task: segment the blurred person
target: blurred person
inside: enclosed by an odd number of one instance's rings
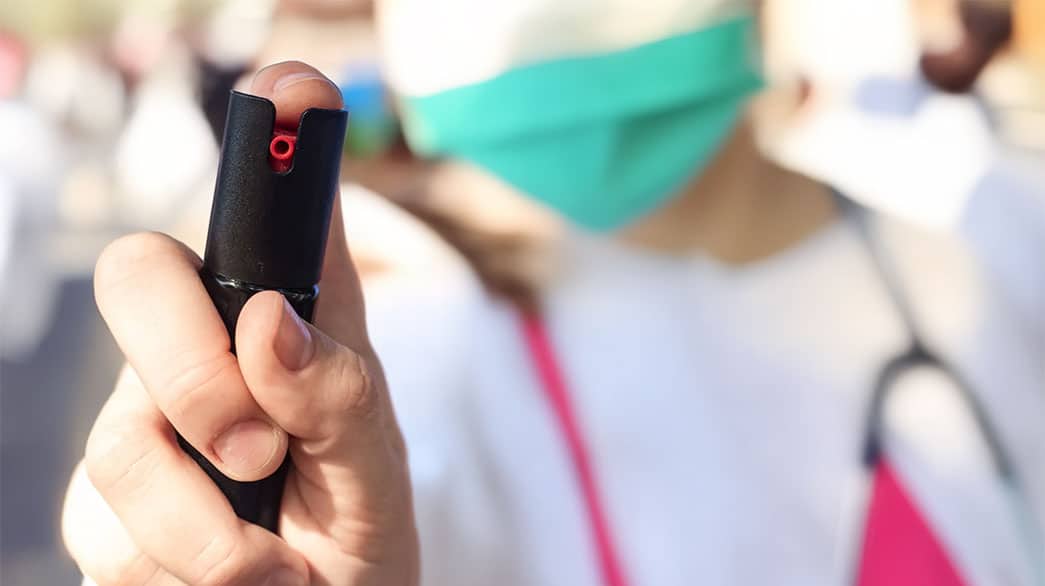
[[[51,327],[68,263],[56,253],[56,239],[63,230],[106,208],[103,201],[80,205],[74,178],[96,168],[114,137],[123,113],[124,90],[117,75],[108,67],[94,43],[81,39],[70,39],[23,47],[16,53],[7,54],[13,67],[4,71],[8,76],[0,85],[11,88],[0,102],[0,122],[8,137],[0,145],[0,181],[5,201],[0,239],[10,239],[0,250],[0,277],[5,285],[0,291],[0,320],[3,324],[0,340],[0,357],[21,361],[32,355]],[[15,283],[20,283],[36,292],[27,296]]]
[[[1012,0],[916,0],[913,4],[918,18],[920,34],[925,50],[920,62],[921,68],[929,80],[942,89],[958,93],[968,91],[1001,48],[1010,41],[1013,33]]]
[[[0,142],[0,278],[4,284],[0,291],[0,358],[17,359],[31,354],[50,327],[58,290],[58,277],[49,257],[47,243],[58,220],[58,197],[63,173],[69,167],[70,149],[62,133],[63,125],[76,127],[74,121],[61,116],[65,111],[48,110],[46,96],[34,95],[24,90],[28,78],[39,77],[42,69],[54,71],[56,58],[33,61],[29,50],[17,39],[0,35],[3,42],[2,62],[3,78],[0,84],[6,91],[0,98],[0,121],[9,139]],[[22,289],[13,283],[22,284],[35,292],[27,297]],[[82,79],[91,79],[89,72]]]
[[[1044,326],[1035,306],[1013,302],[1011,281],[992,278],[983,254],[1009,255],[1026,235],[1014,229],[1009,250],[983,251],[956,237],[858,209],[820,182],[777,166],[759,148],[749,101],[760,85],[750,8],[735,2],[603,3],[534,1],[449,3],[389,0],[379,6],[386,65],[413,149],[446,160],[406,205],[424,208],[429,224],[405,221],[384,242],[409,240],[441,259],[358,281],[339,216],[332,227],[315,327],[299,322],[276,293],[259,293],[243,309],[235,337],[237,356],[196,275],[200,259],[163,235],[135,235],[116,242],[100,259],[95,279],[99,308],[130,363],[99,418],[69,492],[62,531],[84,574],[98,583],[277,584],[493,584],[1042,584],[1041,514],[1045,505],[1040,344]],[[230,476],[245,480],[267,476],[289,449],[293,462],[278,538],[236,519],[220,493],[173,442],[172,425]],[[275,100],[280,118],[294,119],[305,106],[340,106],[336,88],[308,65],[284,63],[261,70],[250,90]],[[503,254],[520,248],[536,261],[522,271]],[[481,239],[480,228],[501,229],[502,240]],[[348,210],[348,234],[367,227]],[[386,253],[378,239],[366,252]]]
[[[157,62],[158,68],[138,83],[132,101],[132,108],[111,155],[120,215],[128,225],[152,228],[164,228],[184,205],[196,197],[205,200],[210,191],[216,166],[218,146],[196,94],[198,77],[197,63],[187,47],[173,43]]]
[[[952,92],[974,91],[990,112],[996,132],[1011,155],[1036,155],[1038,164],[1045,150],[1045,61],[1042,46],[1045,41],[1045,33],[1042,29],[1044,3],[1040,0],[919,0],[916,4],[921,38],[926,51],[919,64],[926,77],[937,86]]]
[[[821,0],[780,0],[769,5],[776,32],[769,35],[769,75],[774,81],[799,79],[806,89],[799,107],[762,125],[762,143],[775,157],[790,167],[830,183],[869,206],[921,223],[939,226],[951,222],[979,178],[998,160],[997,129],[978,95],[964,95],[1009,39],[1011,14],[1003,3],[984,0],[888,0],[878,3],[845,2],[826,8]]]
[[[110,51],[133,89],[131,111],[112,155],[121,214],[128,224],[141,227],[169,229],[183,221],[180,216],[189,215],[195,219],[197,208],[206,208],[230,91],[262,47],[270,29],[274,2],[255,2],[248,0],[225,0],[215,3],[181,0],[171,5],[149,3],[124,5],[110,42]]]
[[[1045,71],[1035,50],[1045,39],[1034,36],[1037,29],[1026,21],[1042,0],[1022,0],[1018,5],[1002,0],[920,0],[911,4],[909,13],[895,20],[916,33],[911,46],[894,52],[889,64],[843,80],[839,69],[815,63],[804,101],[793,112],[762,124],[761,142],[777,161],[830,184],[866,206],[935,230],[950,231],[972,247],[991,278],[1002,280],[1013,303],[1034,310],[1043,292],[1034,268],[1042,245],[1041,209],[1045,176],[1040,145],[1044,145]],[[1014,27],[1024,31],[1013,44]]]
[[[0,142],[0,277],[3,283],[0,292],[0,357],[15,359],[31,354],[50,327],[57,298],[59,278],[49,256],[47,243],[57,222],[57,195],[62,171],[68,163],[68,151],[54,122],[20,101],[0,100],[0,124],[19,141],[8,140]],[[24,287],[35,293],[27,297]]]

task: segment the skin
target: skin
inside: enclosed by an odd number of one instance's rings
[[[162,234],[137,234],[117,240],[102,253],[95,271],[95,291],[99,310],[129,363],[92,428],[84,458],[70,485],[63,517],[63,538],[86,577],[98,584],[201,585],[310,584],[321,585],[414,585],[419,582],[418,552],[404,444],[393,413],[381,367],[367,337],[360,284],[346,244],[339,210],[334,211],[314,327],[298,320],[277,292],[254,295],[241,312],[236,333],[237,357],[229,353],[230,341],[196,274],[202,261],[184,245]],[[294,461],[282,507],[281,538],[237,519],[221,493],[175,443],[175,428],[227,475],[242,480],[261,479],[274,471],[288,449]],[[338,89],[314,69],[298,62],[273,65],[259,72],[250,91],[274,100],[280,120],[295,120],[306,107],[340,108]]]
[[[784,169],[762,154],[759,140],[771,140],[772,132],[765,132],[767,120],[790,116],[802,106],[802,96],[791,88],[767,90],[751,104],[749,116],[739,124],[707,166],[678,193],[657,210],[609,236],[631,245],[661,253],[681,255],[699,251],[725,264],[741,265],[765,259],[792,246],[834,219],[836,212],[830,192],[825,186],[805,176]],[[531,264],[546,266],[558,243],[565,235],[565,221],[549,209],[485,172],[452,161],[439,164],[428,177],[428,188],[417,192],[424,198],[421,207],[432,209],[478,231],[515,236],[526,242],[534,257]],[[530,281],[540,282],[542,270],[529,271]],[[756,139],[755,128],[761,126],[766,136]]]
[[[368,339],[359,279],[347,247],[339,210],[334,211],[314,327],[299,321],[277,292],[255,294],[242,310],[236,333],[237,357],[229,352],[230,340],[196,273],[202,261],[182,243],[160,234],[138,234],[119,239],[102,253],[95,272],[96,303],[129,363],[93,427],[83,460],[73,477],[65,503],[62,536],[84,574],[99,585],[148,584],[254,585],[281,584],[413,586],[419,583],[419,555],[404,444],[395,419],[381,367]],[[636,245],[670,252],[701,248],[730,263],[750,262],[780,251],[828,221],[834,213],[823,187],[773,165],[760,154],[747,124],[740,126],[708,168],[669,205],[616,236]],[[176,429],[228,476],[242,480],[260,479],[273,472],[289,449],[293,462],[282,507],[281,538],[237,519],[219,491],[174,442]],[[340,108],[340,95],[332,83],[306,64],[289,62],[268,67],[257,74],[250,91],[275,101],[278,121],[290,123],[307,107]]]
[[[654,213],[622,231],[617,237],[634,245],[670,253],[683,253],[698,249],[724,263],[738,265],[756,262],[786,249],[814,232],[835,217],[835,210],[828,190],[822,185],[806,177],[784,169],[766,158],[757,146],[752,120],[740,124],[705,170],[676,197]]]
[[[94,278],[98,307],[129,363],[99,416],[67,493],[62,532],[68,548],[88,580],[98,584],[204,585],[291,584],[411,586],[419,583],[418,548],[404,444],[395,419],[381,367],[368,339],[357,271],[347,248],[339,209],[334,212],[314,328],[298,321],[278,293],[256,294],[242,311],[236,333],[237,357],[229,353],[230,341],[196,274],[201,260],[182,244],[161,234],[138,234],[116,241],[100,257]],[[732,265],[754,262],[780,252],[832,220],[835,212],[825,186],[776,166],[760,153],[749,122],[736,130],[704,172],[661,209],[615,235],[633,245],[676,254],[699,249]],[[283,503],[280,538],[237,519],[217,489],[174,442],[175,428],[229,476],[243,480],[260,479],[273,472],[289,449],[293,462]],[[249,90],[276,102],[279,122],[292,125],[305,107],[341,107],[338,90],[313,67],[289,61],[263,69]],[[949,27],[934,28],[930,44],[943,49],[954,41]],[[923,0],[925,12],[945,14],[952,2]]]

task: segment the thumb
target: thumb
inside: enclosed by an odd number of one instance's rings
[[[301,320],[280,293],[268,291],[256,294],[247,303],[240,314],[236,334],[239,365],[245,381],[256,401],[276,424],[293,436],[290,450],[295,470],[310,480],[313,487],[322,487],[328,515],[336,516],[361,511],[395,515],[387,506],[408,512],[410,506],[405,454],[380,365],[369,349],[358,352],[338,342],[315,327]],[[401,499],[392,498],[397,490],[401,491]]]
[[[285,492],[281,533],[290,542],[312,540],[318,530],[337,544],[335,558],[345,553],[369,563],[379,558],[411,563],[396,563],[386,570],[409,578],[386,583],[417,583],[409,574],[415,571],[417,551],[405,447],[395,419],[382,368],[370,345],[366,332],[362,290],[346,244],[339,201],[335,198],[315,318],[316,327],[301,320],[279,292],[259,292],[246,303],[239,316],[235,338],[239,365],[245,382],[256,402],[291,438],[289,450],[293,463]],[[300,63],[288,62],[267,67],[258,74],[251,90],[275,102],[278,122],[295,121],[306,107],[341,107],[335,87],[315,69]],[[312,558],[317,570],[329,566]]]

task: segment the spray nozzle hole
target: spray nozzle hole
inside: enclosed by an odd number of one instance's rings
[[[293,155],[295,143],[295,137],[287,135],[277,135],[271,141],[269,150],[272,157],[278,160],[289,160]]]

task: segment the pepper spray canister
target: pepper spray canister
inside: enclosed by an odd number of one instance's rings
[[[347,121],[347,111],[312,108],[302,114],[297,128],[277,128],[274,103],[264,98],[233,91],[230,99],[202,269],[199,274],[226,327],[234,346],[236,322],[243,306],[252,295],[263,290],[278,290],[301,317],[310,323],[319,291],[319,281],[337,184]],[[225,476],[179,435],[179,444],[201,466],[226,496],[239,517],[275,532],[278,528],[279,510],[289,464],[289,454],[274,474],[258,481],[240,482]]]

